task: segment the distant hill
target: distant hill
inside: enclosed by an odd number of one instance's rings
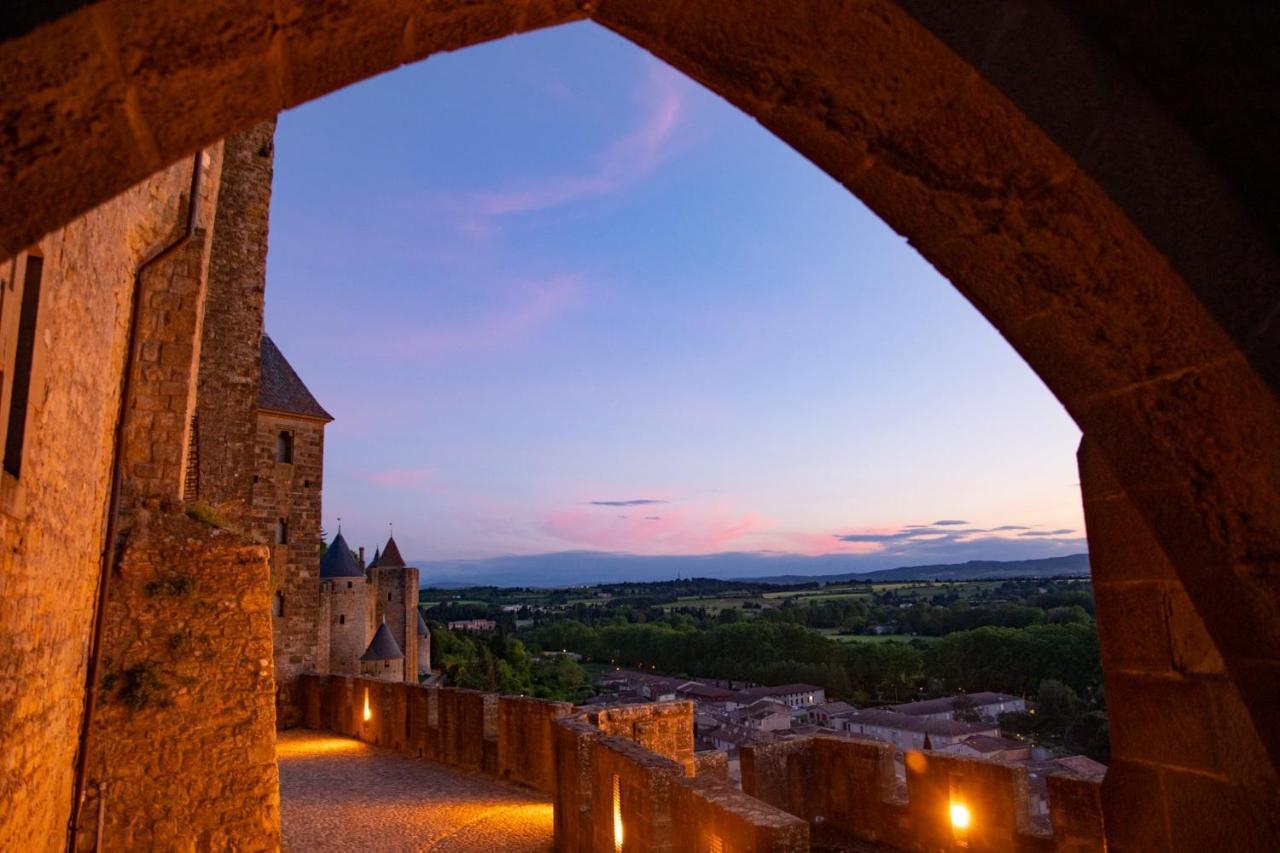
[[[1065,556],[1039,559],[1004,561],[968,561],[964,563],[902,567],[858,573],[854,572],[824,575],[784,575],[742,579],[763,583],[792,584],[814,582],[826,584],[847,582],[852,580],[881,582],[934,580],[941,581],[993,579],[1023,577],[1088,576],[1091,571],[1087,553],[1080,553]]]
[[[934,578],[959,579],[1088,575],[1089,569],[1087,553],[1006,560],[979,560],[920,566],[894,566],[892,557],[836,554],[819,556],[733,552],[704,555],[652,556],[586,551],[530,555],[517,555],[475,560],[437,561],[415,561],[423,586],[443,588],[477,586],[557,588],[627,582],[667,581],[676,578],[712,578],[781,584],[842,582],[851,579],[878,580],[908,580]],[[1037,543],[1044,555],[1047,543]]]

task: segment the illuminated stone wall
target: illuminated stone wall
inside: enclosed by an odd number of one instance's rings
[[[137,518],[115,582],[108,617],[101,704],[95,718],[89,773],[96,785],[106,784],[104,800],[95,791],[86,804],[86,820],[82,821],[81,849],[92,849],[99,805],[103,811],[104,838],[98,840],[98,849],[272,849],[279,844],[279,801],[274,746],[275,724],[266,548],[178,513],[142,513]]]
[[[192,161],[187,158],[38,241],[44,262],[26,438],[20,478],[5,478],[0,513],[0,729],[0,850],[62,850],[72,797],[72,773],[82,719],[87,655],[93,622],[116,421],[135,269],[148,255],[180,234],[185,222]],[[151,286],[166,281],[178,268],[199,270],[199,253],[173,258],[147,276],[150,299],[164,301],[163,291]],[[205,201],[198,215],[201,227],[208,227],[217,185],[217,163],[212,157],[206,162]],[[152,424],[181,440],[183,414],[158,410]],[[142,351],[143,359],[170,357],[159,344]],[[177,362],[191,358],[175,341]]]
[[[811,823],[815,839],[830,844],[873,842],[904,849],[948,849],[959,845],[975,851],[1083,851],[1104,849],[1101,784],[1064,772],[1047,775],[1050,823],[1034,824],[1028,806],[1027,769],[1012,763],[963,758],[931,752],[908,752],[905,757],[907,787],[904,798],[896,787],[892,744],[877,741],[817,736],[772,744],[744,746],[741,751],[743,792]],[[951,823],[952,805],[962,806],[971,820],[962,830]]]

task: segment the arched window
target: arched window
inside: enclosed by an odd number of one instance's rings
[[[345,615],[340,613],[339,618],[339,624],[341,625],[345,624]]]
[[[347,584],[347,588],[350,589],[354,586],[352,581],[348,581]]]
[[[276,617],[282,617],[284,614],[284,593],[278,589],[273,598],[272,615]]]
[[[392,602],[392,593],[388,591],[387,598],[388,602]]]
[[[276,454],[276,461],[283,463],[293,463],[293,454],[294,438],[292,433],[288,431],[280,431],[277,437]]]
[[[282,518],[277,520],[276,527],[275,544],[282,545],[288,544],[288,524],[287,520]]]

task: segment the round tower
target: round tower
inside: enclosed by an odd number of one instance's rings
[[[365,650],[370,628],[366,577],[340,532],[320,559],[321,595],[327,605],[329,628],[329,671],[335,674],[355,675],[360,673],[360,657]]]

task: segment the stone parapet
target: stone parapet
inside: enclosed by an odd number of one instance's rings
[[[626,850],[687,851],[714,849],[753,851],[808,850],[808,823],[774,806],[742,794],[727,783],[722,762],[694,759],[692,749],[692,706],[686,702],[655,703],[618,709],[575,709],[568,703],[346,676],[306,674],[300,678],[300,709],[307,728],[327,730],[446,765],[492,775],[548,793],[554,799],[556,849],[563,853],[615,849],[619,831]]]
[[[806,820],[817,836],[830,843],[869,842],[902,849],[949,849],[960,846],[973,851],[1081,851],[1104,849],[1100,782],[1063,773],[1048,774],[1049,824],[1033,822],[1028,804],[1027,769],[1011,763],[912,751],[906,753],[906,795],[901,796],[894,776],[894,747],[884,742],[821,736],[778,743],[743,746],[741,753],[743,792]],[[955,807],[963,807],[969,825],[957,826],[951,818]]]
[[[302,675],[301,708],[306,727],[331,731],[460,769],[482,772],[548,793],[554,800],[556,849],[565,853],[618,849],[680,853],[710,850],[763,851],[808,851],[811,837],[826,845],[873,843],[892,850],[951,849],[1029,853],[1081,853],[1104,848],[1100,783],[1064,773],[1048,775],[1049,819],[1033,822],[1028,804],[1027,770],[1015,764],[924,752],[907,753],[905,793],[895,777],[894,747],[887,743],[822,735],[741,748],[743,791],[728,784],[723,761],[692,754],[692,709],[688,702],[653,703],[614,709],[573,708],[568,703],[346,676]],[[960,830],[951,821],[953,804],[966,807],[970,825]]]

